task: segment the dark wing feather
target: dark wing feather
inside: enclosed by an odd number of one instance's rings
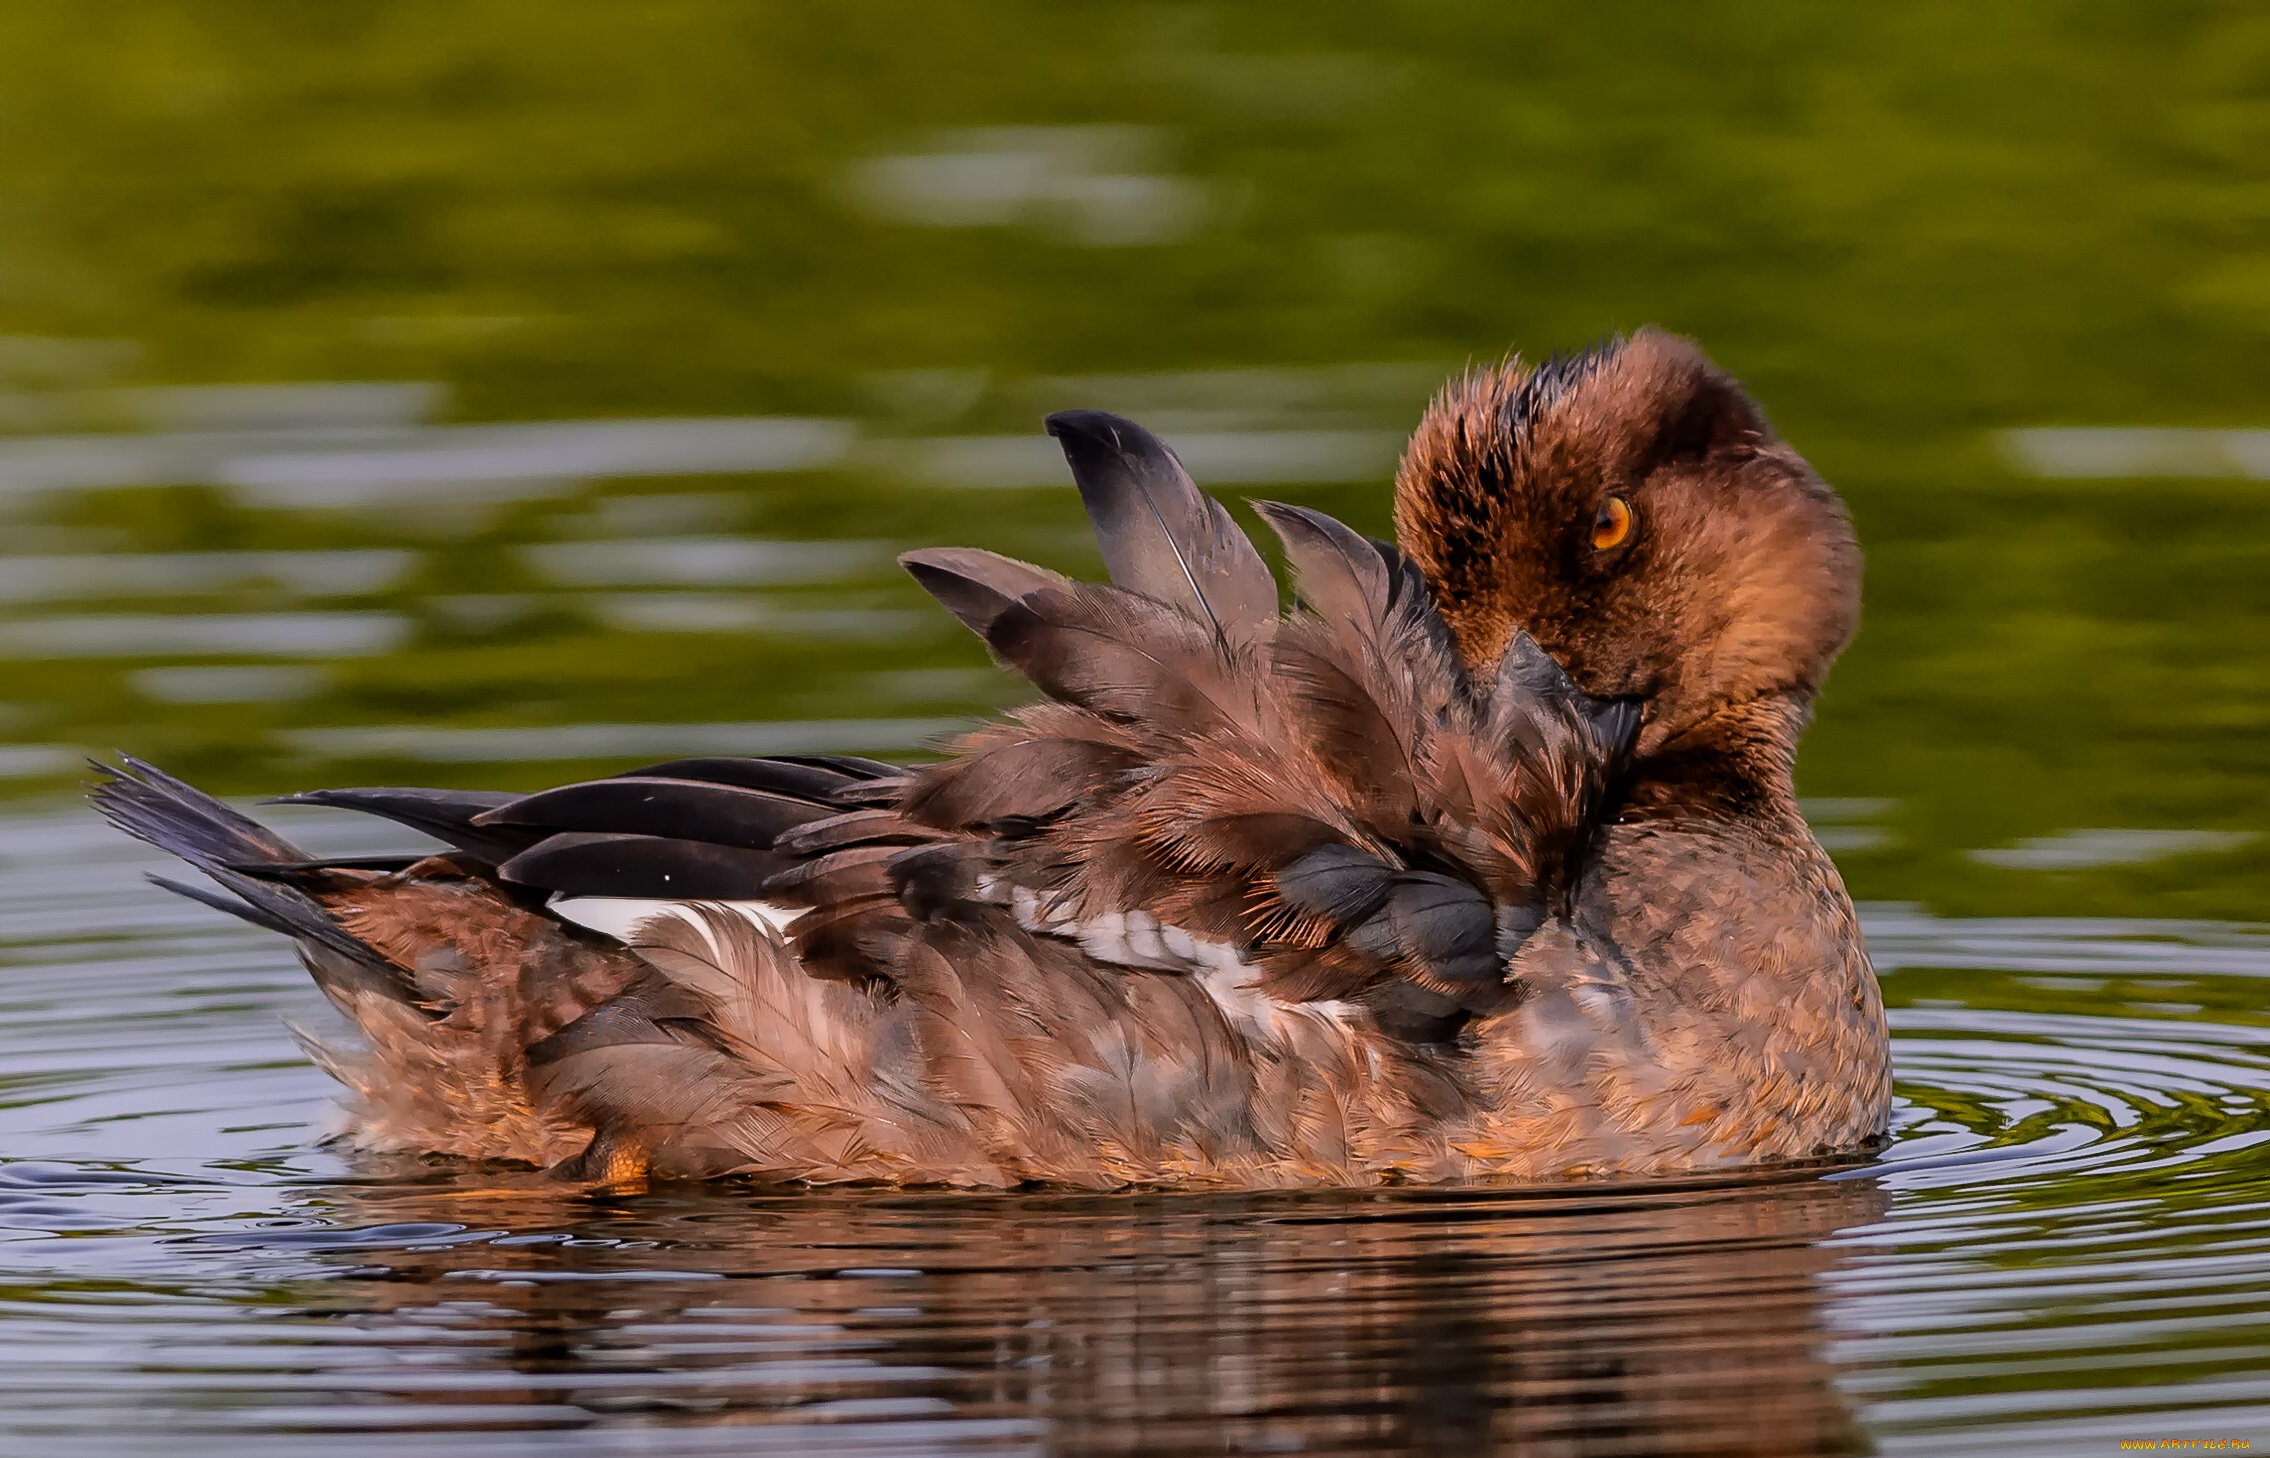
[[[963,548],[940,548],[905,553],[898,559],[902,567],[928,592],[980,637],[986,637],[994,620],[1010,604],[1032,592],[1069,583],[1061,574],[982,550]]]
[[[372,871],[384,873],[400,872],[429,859],[425,853],[363,855],[264,863],[240,868],[247,874],[269,879],[289,880],[296,876],[313,873],[317,875],[337,871]]]
[[[770,757],[772,763],[826,769],[859,781],[893,778],[904,774],[906,766],[860,756],[833,754],[796,754]]]
[[[563,894],[692,900],[734,900],[759,898],[765,881],[786,868],[787,862],[763,850],[644,835],[571,832],[555,834],[497,868],[505,880]]]
[[[765,791],[693,781],[644,777],[622,777],[564,786],[518,799],[479,814],[472,823],[481,828],[512,827],[658,836],[761,849],[769,848],[783,831],[835,815],[835,807]]]
[[[963,739],[955,757],[919,772],[902,801],[904,813],[928,825],[955,829],[984,827],[1012,819],[1040,822],[1077,803],[1106,793],[1119,777],[1143,762],[1139,751],[1125,742],[1096,735],[1092,721],[1057,726],[1087,733],[1050,733],[1048,717],[1033,714],[1034,723],[991,724]]]
[[[1252,635],[1278,614],[1277,586],[1255,549],[1220,504],[1200,492],[1166,444],[1134,422],[1105,412],[1079,410],[1050,415],[1046,427],[1063,448],[1090,517],[1113,583],[1166,604],[1232,640]]]
[[[1457,994],[1487,993],[1504,979],[1504,967],[1496,947],[1496,912],[1487,894],[1465,881],[1437,873],[1410,871],[1398,876],[1388,899],[1388,921],[1395,946],[1413,979],[1435,991]]]
[[[897,894],[887,867],[905,846],[868,844],[841,849],[833,849],[781,871],[765,883],[764,894],[793,905],[817,907],[860,897]]]
[[[484,828],[473,824],[478,815],[519,798],[511,793],[400,787],[375,787],[309,791],[277,798],[269,803],[322,805],[373,814],[441,840],[488,864],[497,864],[521,852],[541,838],[541,833],[512,827]]]
[[[1056,700],[1125,721],[1198,721],[1239,716],[1252,695],[1233,684],[1207,630],[1199,623],[1140,595],[1084,583],[1038,591],[1007,607],[991,624],[986,640],[999,657]]]
[[[699,994],[658,973],[648,971],[612,998],[525,1049],[529,1064],[540,1068],[583,1052],[626,1043],[685,1043],[688,1035],[665,1025],[673,1021],[700,1019],[710,1008]]]
[[[1301,605],[1330,625],[1365,621],[1392,597],[1391,564],[1396,556],[1393,549],[1363,537],[1331,517],[1306,508],[1269,501],[1253,501],[1253,508],[1281,539]]]
[[[886,873],[901,905],[914,920],[929,921],[948,914],[955,908],[979,900],[984,875],[991,869],[992,861],[983,842],[964,840],[910,847],[886,861]]]
[[[1321,845],[1280,868],[1272,877],[1273,889],[1289,906],[1334,926],[1353,926],[1367,921],[1385,905],[1394,885],[1395,868],[1362,849],[1341,842]]]
[[[856,845],[881,844],[903,846],[936,842],[944,833],[909,820],[892,808],[872,808],[851,811],[807,823],[781,835],[774,847],[787,855],[812,856]]]
[[[864,781],[866,777],[820,765],[785,760],[719,756],[679,759],[634,770],[619,778],[687,780],[733,786],[825,804],[838,792]]]

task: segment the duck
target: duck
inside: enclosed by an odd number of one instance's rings
[[[1454,376],[1428,404],[1393,477],[1393,544],[1297,504],[1252,502],[1290,569],[1291,603],[1251,539],[1157,437],[1118,415],[1072,410],[1048,418],[1094,528],[1108,584],[965,547],[907,552],[905,570],[1039,695],[908,765],[845,755],[684,758],[529,794],[395,787],[312,790],[281,799],[379,815],[438,843],[390,857],[326,858],[137,758],[103,766],[90,798],[118,829],[182,858],[205,878],[157,884],[287,937],[351,1036],[293,1031],[342,1087],[346,1145],[531,1170],[576,1186],[620,1190],[673,1180],[984,1189],[1260,1189],[1677,1176],[1864,1158],[1884,1143],[1891,1102],[1886,1018],[1852,901],[1795,800],[1794,751],[1828,671],[1857,628],[1861,556],[1846,508],[1738,383],[1687,339],[1650,327],[1532,365],[1517,355]]]

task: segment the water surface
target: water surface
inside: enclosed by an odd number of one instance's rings
[[[2067,1453],[2125,1436],[2255,1433],[2270,1404],[2269,1021],[2258,1014],[2270,932],[2201,922],[1939,919],[1917,908],[1872,907],[1868,925],[1894,1010],[1900,1141],[1883,1161],[1839,1172],[1550,1190],[1243,1197],[886,1194],[669,1188],[635,1198],[567,1197],[535,1177],[321,1152],[327,1081],[296,1054],[279,1020],[320,1018],[322,1002],[275,941],[139,888],[134,872],[159,861],[71,812],[8,820],[0,854],[0,947],[4,947],[0,1207],[9,1275],[0,1295],[0,1410],[28,1452],[308,1452],[394,1452],[1468,1452],[1979,1452]],[[349,821],[302,817],[293,831],[341,852],[389,840]]]
[[[2270,406],[2264,398],[2270,35],[2244,8],[1919,4],[1872,14],[1731,6],[1646,14],[1418,6],[516,4],[278,7],[268,0],[19,1],[0,14],[0,1427],[12,1452],[192,1452],[2089,1452],[2131,1437],[2270,1437],[2270,1014]],[[1699,336],[1850,501],[1870,562],[1863,633],[1832,679],[1798,769],[1808,812],[1859,898],[1896,1030],[1898,1142],[1866,1168],[1627,1188],[1248,1198],[863,1195],[681,1189],[592,1201],[507,1173],[350,1161],[323,1147],[329,1089],[283,1028],[325,1012],[285,948],[140,883],[159,862],[74,806],[79,754],[126,748],[233,796],[348,782],[537,786],[682,753],[913,752],[1018,691],[890,565],[906,547],[965,541],[1090,574],[1098,566],[1039,416],[1067,405],[1123,409],[1166,433],[1208,485],[1309,503],[1381,532],[1397,444],[1443,375],[1516,346],[1536,355],[1649,321]],[[400,844],[385,828],[299,815],[291,832],[344,851]]]

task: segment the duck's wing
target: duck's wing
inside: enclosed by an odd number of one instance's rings
[[[1116,585],[1079,584],[983,553],[912,553],[909,569],[1050,700],[963,738],[946,761],[867,788],[864,813],[797,827],[774,850],[812,858],[768,883],[768,893],[809,909],[806,953],[841,975],[883,977],[926,923],[1005,907],[1025,932],[1070,941],[1102,963],[1211,977],[1224,990],[1288,1003],[1359,1003],[1380,1029],[1421,1042],[1445,1042],[1469,1016],[1501,1009],[1521,994],[1507,968],[1524,939],[1563,904],[1638,723],[1632,704],[1591,700],[1526,636],[1518,637],[1490,683],[1471,683],[1419,572],[1397,551],[1304,508],[1263,503],[1257,508],[1282,539],[1302,603],[1287,617],[1262,616],[1247,556],[1222,544],[1236,527],[1172,465],[1172,455],[1133,423],[1086,414],[1075,431],[1058,428],[1097,526]]]
[[[1251,543],[1220,504],[1200,491],[1166,443],[1132,421],[1101,411],[1074,410],[1053,414],[1045,424],[1066,454],[1113,583],[1163,604],[1208,627],[1217,638],[1233,640],[1249,637],[1278,615],[1277,585]]]
[[[443,840],[446,854],[363,865],[314,859],[215,800],[132,760],[95,794],[114,822],[206,870],[220,889],[175,888],[296,939],[319,984],[362,1029],[368,1048],[310,1047],[360,1098],[365,1143],[556,1163],[593,1180],[624,1172],[997,1183],[1029,1178],[1107,1184],[1209,1170],[1214,1178],[1334,1177],[1384,1097],[1424,1124],[1457,1104],[1456,1079],[1426,1049],[1518,996],[1510,956],[1565,894],[1634,724],[1629,709],[1586,700],[1544,655],[1523,644],[1488,685],[1468,681],[1419,574],[1397,553],[1297,507],[1261,508],[1283,539],[1306,605],[1283,618],[1253,547],[1139,426],[1085,417],[1060,427],[1117,583],[1095,586],[979,552],[916,553],[914,574],[1048,699],[962,739],[944,762],[911,769],[842,756],[680,760],[531,795],[392,788],[318,791],[292,799],[377,813]]]

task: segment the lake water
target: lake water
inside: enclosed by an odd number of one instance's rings
[[[403,7],[21,0],[0,15],[0,1451],[48,1454],[942,1452],[2087,1453],[2147,1438],[2270,1438],[2270,277],[2270,31],[2242,10],[1922,4],[1874,11],[1505,12],[1500,6],[598,5]],[[1167,434],[1205,484],[1310,503],[1380,532],[1398,441],[1444,374],[1517,346],[1535,354],[1649,321],[1701,338],[1850,500],[1870,562],[1864,623],[1804,744],[1799,788],[1863,908],[1895,1032],[1898,1141],[1880,1162],[1824,1177],[1357,1197],[963,1197],[677,1189],[626,1200],[564,1198],[536,1181],[327,1151],[328,1088],[283,1027],[324,1011],[285,947],[140,881],[161,863],[76,806],[79,755],[124,748],[233,796],[372,782],[534,786],[683,753],[911,752],[1017,692],[890,564],[907,546],[967,542],[1093,574],[1098,566],[1039,416],[1068,405],[1120,408]],[[293,835],[342,852],[403,845],[386,826],[284,811]]]

